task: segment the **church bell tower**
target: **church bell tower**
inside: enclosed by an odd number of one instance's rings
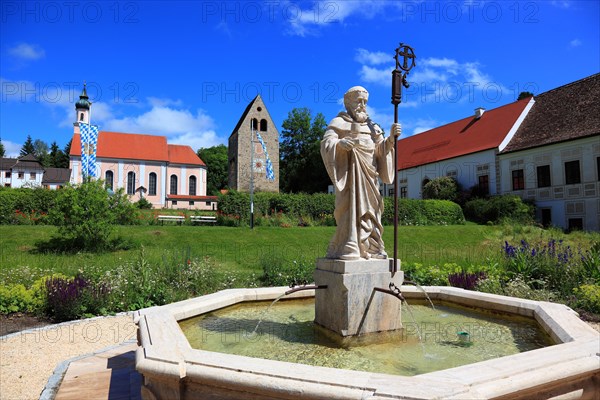
[[[79,122],[90,123],[90,111],[92,103],[91,103],[87,94],[86,85],[84,81],[83,89],[78,101],[75,103],[76,117],[74,124],[74,134],[80,134],[79,126]]]

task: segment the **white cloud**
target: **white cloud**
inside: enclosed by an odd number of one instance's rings
[[[30,61],[37,60],[44,57],[45,53],[44,49],[37,45],[25,43],[21,43],[13,47],[8,50],[9,54],[21,60]]]
[[[181,106],[183,103],[180,99],[174,100],[166,98],[148,97],[147,99],[149,104],[152,106]]]
[[[374,0],[352,1],[335,1],[324,0],[320,1],[315,1],[311,7],[302,9],[297,3],[285,1],[281,5],[283,8],[282,15],[286,16],[286,24],[288,24],[288,33],[297,36],[313,36],[318,34],[318,29],[325,26],[343,23],[345,20],[354,15],[359,15],[367,19],[371,19],[382,12],[386,7],[391,6],[398,7],[392,2]]]
[[[582,44],[581,40],[580,40],[576,38],[576,39],[571,40],[569,43],[570,47],[578,47],[582,45]]]
[[[382,129],[386,132],[386,136],[389,135],[390,129],[393,122],[393,113],[391,114],[380,111],[371,106],[367,105],[367,112],[371,120],[376,123],[379,124]]]
[[[413,123],[410,124],[411,130],[412,128],[412,133],[408,136],[410,136],[424,132],[430,130],[439,126],[439,122],[429,118],[430,119],[419,119]]]
[[[1,140],[5,150],[5,156],[3,157],[11,158],[15,158],[19,156],[22,145],[23,144],[19,144],[9,141],[5,140]]]
[[[383,86],[387,86],[391,84],[391,74],[393,67],[387,68],[389,69],[372,67],[363,64],[359,73],[360,78],[365,82],[370,83],[375,83]]]
[[[361,64],[375,65],[387,63],[392,63],[393,58],[390,54],[383,52],[371,52],[362,48],[356,50],[355,60]]]

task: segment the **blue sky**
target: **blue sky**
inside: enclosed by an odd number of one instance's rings
[[[388,132],[393,116],[390,94],[394,50],[401,41],[414,47],[418,63],[409,76],[411,87],[405,91],[399,114],[404,137],[471,115],[478,105],[490,109],[512,102],[524,89],[537,94],[600,71],[600,10],[598,1],[463,1],[432,2],[410,1],[327,1],[315,2],[267,1],[142,2],[128,1],[24,2],[0,1],[0,136],[9,156],[17,154],[27,135],[63,146],[72,138],[75,102],[86,80],[92,104],[92,122],[104,130],[165,135],[171,143],[189,144],[194,150],[226,142],[248,102],[260,92],[278,128],[293,107],[307,107],[331,120],[342,108],[341,99],[348,88],[360,84],[370,91],[370,116]]]

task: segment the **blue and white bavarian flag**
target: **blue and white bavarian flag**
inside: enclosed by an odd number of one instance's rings
[[[275,177],[272,163],[269,157],[266,146],[262,138],[262,137],[258,131],[256,131],[257,137],[262,147],[265,154],[266,160],[266,176],[267,180],[271,181],[275,181]]]
[[[86,123],[81,122],[79,123],[81,138],[81,144],[82,148],[81,152],[82,164],[82,172],[83,176],[94,177],[96,176],[96,152],[99,127],[95,125],[91,125]]]

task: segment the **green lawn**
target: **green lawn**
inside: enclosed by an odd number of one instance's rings
[[[210,257],[220,269],[261,273],[261,259],[273,256],[291,261],[300,259],[309,260],[324,256],[328,243],[334,232],[334,227],[301,227],[288,228],[258,227],[254,229],[211,226],[120,226],[117,231],[121,235],[144,247],[147,260],[161,264],[167,262],[180,261],[189,257]],[[495,240],[493,244],[487,239],[497,234],[498,228],[470,224],[455,226],[399,227],[399,255],[403,262],[427,264],[449,262],[468,264],[485,262],[486,257],[497,253],[500,243]],[[14,269],[23,270],[27,266],[34,270],[40,270],[44,273],[59,272],[72,275],[88,266],[98,266],[107,269],[136,259],[139,249],[99,254],[80,253],[76,254],[40,254],[35,252],[36,242],[48,240],[57,230],[51,226],[0,226],[0,278],[12,280],[9,272]],[[389,255],[393,254],[393,227],[386,227],[384,237]]]

